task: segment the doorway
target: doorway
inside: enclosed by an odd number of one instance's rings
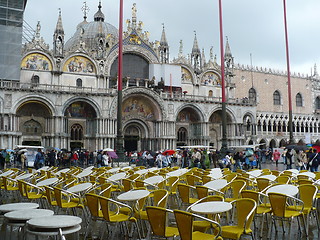
[[[136,151],[138,150],[138,146],[139,136],[133,136],[125,135],[124,138],[124,145],[125,151],[129,152]]]

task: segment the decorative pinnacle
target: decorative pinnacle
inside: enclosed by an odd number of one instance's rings
[[[89,11],[90,10],[86,3],[86,2],[87,1],[83,2],[83,7],[80,9],[83,11],[84,15],[84,19],[88,18],[87,17],[87,14]]]

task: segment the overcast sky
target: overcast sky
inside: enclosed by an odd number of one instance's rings
[[[286,70],[283,6],[283,0],[223,0],[223,27],[224,35],[228,36],[230,47],[236,63],[251,65],[250,56],[251,52],[253,66],[265,67],[282,70]],[[131,10],[133,3],[136,3],[137,11],[137,20],[144,23],[143,30],[149,32],[151,41],[160,40],[163,22],[170,48],[170,58],[172,59],[177,56],[179,49],[179,42],[182,38],[184,46],[183,51],[185,55],[191,52],[194,38],[194,31],[196,31],[199,47],[205,49],[207,61],[209,57],[209,52],[211,45],[219,59],[219,27],[218,0],[200,0],[196,1],[186,0],[124,0],[124,28],[126,28],[125,20],[131,17]],[[315,62],[320,67],[320,46],[319,42],[320,36],[320,0],[287,0],[287,15],[291,72],[310,74]],[[83,13],[81,9],[84,1],[78,0],[57,0],[53,1],[43,0],[28,0],[25,12],[25,20],[35,29],[38,20],[41,24],[41,34],[47,43],[52,47],[52,37],[56,24],[60,7],[61,9],[66,41],[74,34],[77,24],[83,20]],[[105,21],[118,28],[119,1],[111,0],[102,0],[102,10],[105,15]],[[89,9],[87,21],[93,21],[93,16],[98,8],[99,0],[87,0]]]

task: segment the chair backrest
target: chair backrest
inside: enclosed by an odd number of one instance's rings
[[[271,170],[272,175],[279,176],[280,174],[281,173],[277,170]]]
[[[269,179],[263,178],[258,178],[256,179],[258,190],[261,191],[262,191],[269,186],[271,182],[270,181]]]
[[[246,184],[247,183],[243,180],[235,180],[233,181],[229,184],[229,185],[232,192],[232,197],[237,198],[241,197],[240,196],[240,192],[245,188]]]
[[[255,191],[251,190],[242,190],[241,193],[241,197],[243,198],[247,198],[252,199],[256,201],[256,203],[259,203],[259,193]]]
[[[49,204],[51,205],[53,201],[54,190],[50,187],[48,186],[44,186],[45,190],[45,192],[44,190],[45,196]]]
[[[109,198],[111,196],[111,192],[113,184],[111,183],[105,183],[101,185],[101,190],[99,194],[99,195]]]
[[[198,199],[201,199],[209,195],[209,189],[207,187],[203,186],[196,186],[196,190],[198,197]]]
[[[156,190],[153,191],[154,198],[153,196],[154,206],[165,208],[167,203],[168,195],[168,191],[164,189],[158,189]]]
[[[271,204],[272,212],[275,216],[280,217],[284,217],[285,215],[286,206],[287,202],[287,195],[279,193],[275,193],[269,192],[271,193],[268,193],[270,204]]]
[[[176,192],[178,183],[179,181],[179,177],[175,176],[172,176],[166,179],[167,185],[169,187],[169,191],[172,193]]]
[[[174,214],[179,232],[180,239],[183,240],[192,240],[193,224],[193,217],[192,213],[180,210],[174,210]]]
[[[17,180],[18,184],[18,188],[21,196],[22,198],[27,197],[25,191],[23,183],[23,180]]]
[[[180,198],[183,203],[188,203],[189,205],[190,199],[190,192],[192,187],[190,185],[179,183],[177,187],[178,187],[178,190]]]
[[[194,186],[202,180],[199,176],[191,174],[187,174],[186,176],[187,184]]]
[[[132,180],[128,178],[124,178],[126,179],[122,179],[122,185],[125,192],[130,191],[132,188],[133,190],[133,180]]]
[[[152,206],[147,206],[146,209],[147,214],[150,225],[152,229],[153,234],[157,236],[165,237],[167,218],[167,216],[168,210],[164,208]]]
[[[63,203],[62,202],[62,189],[56,187],[52,188],[54,189],[54,195],[58,206],[61,207],[62,207]]]
[[[138,179],[141,175],[136,173],[134,174],[132,174],[132,175],[127,178],[130,179],[134,181]]]
[[[100,206],[101,206],[101,210],[103,214],[103,217],[105,220],[110,222],[111,213],[112,214],[113,214],[110,209],[110,206],[109,206],[111,199],[100,196],[96,197],[98,198]]]
[[[298,186],[299,190],[299,198],[303,201],[304,205],[304,208],[311,208],[313,205],[318,189],[315,185],[309,184],[303,184]]]
[[[99,217],[99,210],[100,208],[98,195],[90,193],[86,193],[85,195],[86,201],[87,206],[90,212],[93,217]]]
[[[237,173],[230,172],[226,174],[226,176],[225,174],[223,178],[227,180],[229,182],[233,181],[237,176]]]
[[[250,227],[253,220],[257,205],[255,200],[247,198],[241,198],[232,202],[233,204],[234,205],[235,205],[237,213],[236,212],[237,221],[237,225],[245,230],[246,230],[246,232],[250,230]]]
[[[214,179],[209,176],[203,175],[202,178],[202,183],[204,184],[213,180]]]
[[[282,184],[288,184],[290,180],[290,176],[286,175],[282,175],[278,176],[275,180],[275,182]]]

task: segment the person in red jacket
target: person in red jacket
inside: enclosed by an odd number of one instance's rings
[[[279,160],[281,155],[279,151],[276,149],[275,150],[273,153],[273,160],[275,161],[276,165],[277,167],[278,165],[278,160]]]

